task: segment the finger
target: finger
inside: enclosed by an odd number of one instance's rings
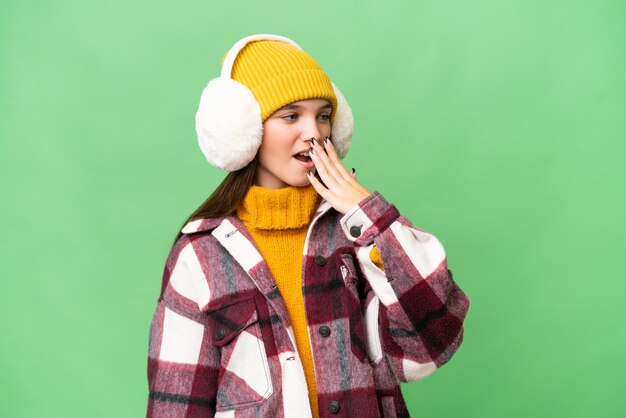
[[[322,185],[318,179],[315,176],[311,170],[307,170],[307,178],[308,176],[310,182],[318,193],[325,199],[328,200],[327,198],[328,194],[328,189]]]
[[[321,140],[318,144],[319,148],[323,150],[325,155],[320,154],[326,165],[329,173],[334,177],[337,182],[349,181],[349,177],[341,172],[341,170],[345,171],[345,168],[337,157],[336,151],[334,154],[335,158],[332,158],[333,152],[334,150],[329,149],[328,142],[330,141]]]
[[[330,188],[334,188],[338,186],[337,178],[340,178],[338,174],[333,174],[331,164],[326,154],[319,144],[315,143],[310,149],[310,154],[312,159],[315,164],[316,168],[325,184]]]
[[[352,168],[352,172],[349,173],[339,158],[335,150],[334,145],[329,137],[323,142],[326,146],[325,148],[329,156],[328,161],[333,167],[335,175],[334,176],[338,184],[342,187],[348,187],[359,192],[362,192],[366,190],[356,181],[356,174],[354,168]],[[342,176],[339,181],[338,176]]]
[[[337,173],[346,180],[350,180],[351,177],[347,170],[341,161],[338,155],[330,137],[326,136],[324,140],[324,146],[330,160],[333,164],[336,169]]]

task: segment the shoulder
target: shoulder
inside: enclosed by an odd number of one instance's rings
[[[198,266],[207,266],[211,264],[212,260],[219,259],[220,249],[220,244],[213,234],[214,230],[220,226],[226,217],[219,218],[206,218],[196,219],[185,223],[181,229],[178,237],[171,247],[167,256],[165,271],[171,273],[175,271],[181,271],[200,273],[203,269]]]
[[[215,240],[212,234],[213,230],[217,228],[223,221],[226,217],[218,218],[202,218],[189,221],[181,228],[179,236],[173,245],[168,256],[168,263],[175,263],[178,259],[180,255],[194,247],[208,249],[211,245],[215,245]]]
[[[187,235],[202,232],[211,231],[221,224],[226,217],[219,217],[215,218],[202,218],[193,220],[186,223],[183,227],[180,232],[185,235]]]

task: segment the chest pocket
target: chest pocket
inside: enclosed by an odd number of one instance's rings
[[[221,357],[220,370],[218,380],[216,410],[221,411],[246,408],[261,403],[269,397],[273,391],[268,359],[262,337],[257,310],[253,298],[246,298],[229,304],[207,313],[210,339],[209,344],[220,347]]]
[[[341,276],[344,282],[348,301],[347,305],[348,311],[350,330],[350,344],[353,354],[363,363],[369,362],[366,345],[366,339],[363,312],[362,303],[363,295],[362,282],[359,278],[352,254],[341,254],[339,266]]]

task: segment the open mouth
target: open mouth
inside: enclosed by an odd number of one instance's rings
[[[295,156],[293,157],[299,160],[299,161],[306,162],[311,162],[312,160],[308,153],[301,153],[293,155]]]

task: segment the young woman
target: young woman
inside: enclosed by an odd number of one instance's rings
[[[151,326],[148,363],[149,417],[386,417],[409,416],[398,383],[420,380],[447,362],[461,344],[469,300],[452,279],[442,244],[431,234],[417,228],[378,192],[367,191],[341,163],[350,145],[353,128],[352,114],[344,96],[310,56],[291,40],[275,35],[254,35],[238,41],[224,58],[221,75],[204,88],[196,118],[199,144],[209,163],[230,172],[216,190],[189,218],[177,236],[164,269],[162,288]]]

